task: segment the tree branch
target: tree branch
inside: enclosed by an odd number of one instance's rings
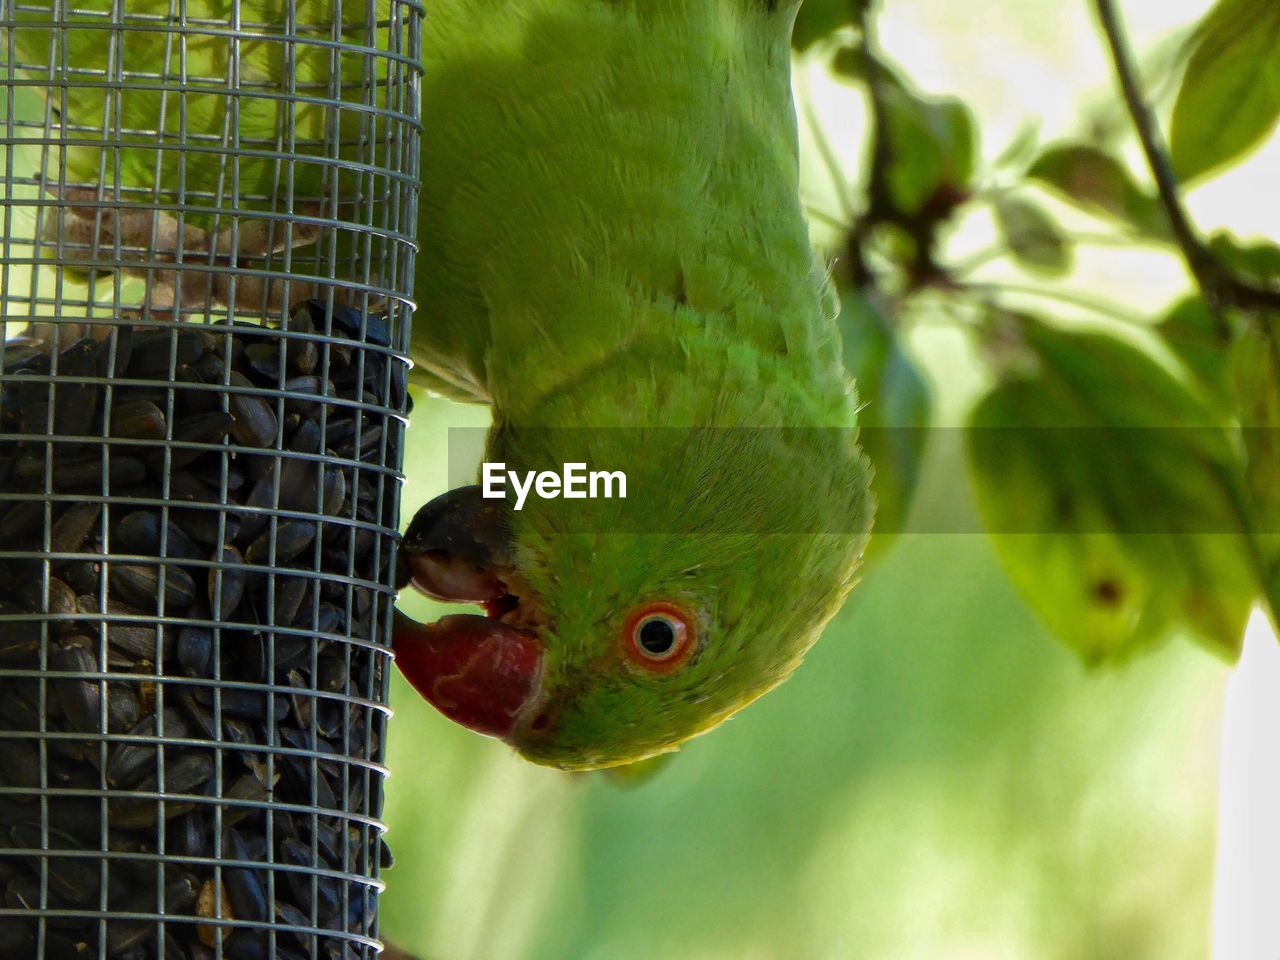
[[[869,8],[870,4],[855,2],[855,23],[859,31],[860,41],[859,50],[865,75],[871,110],[871,124],[872,128],[868,193],[871,197],[873,208],[887,193],[886,179],[892,159],[889,152],[888,111],[885,101],[885,78],[879,55],[874,24]]]
[[[1157,188],[1159,196],[1182,256],[1212,311],[1222,324],[1221,309],[1233,306],[1249,309],[1280,309],[1280,290],[1251,284],[1225,267],[1212,253],[1199,235],[1186,212],[1165,143],[1154,116],[1140,89],[1135,62],[1126,40],[1113,0],[1092,0],[1108,45],[1123,97]]]
[[[1110,49],[1112,59],[1125,102],[1156,184],[1162,204],[1169,219],[1175,239],[1192,274],[1203,287],[1207,274],[1214,269],[1214,260],[1193,227],[1182,203],[1177,182],[1159,128],[1138,84],[1137,69],[1127,44],[1112,0],[1094,0],[1094,5]]]
[[[882,83],[879,60],[873,52],[874,36],[868,4],[853,0],[853,21],[859,32],[858,50],[867,87],[870,111],[870,143],[867,188],[868,205],[866,210],[853,221],[846,245],[846,256],[849,260],[851,281],[857,289],[870,289],[876,287],[876,278],[868,263],[864,246],[871,228],[882,214],[878,200],[883,194],[885,173],[889,160],[887,152],[887,135]]]

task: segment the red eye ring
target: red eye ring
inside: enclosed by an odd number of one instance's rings
[[[686,662],[696,643],[697,631],[693,615],[681,605],[665,601],[642,604],[627,617],[622,636],[624,652],[632,663],[650,672],[665,673],[673,672]]]

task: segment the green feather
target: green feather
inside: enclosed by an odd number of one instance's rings
[[[555,720],[552,734],[515,741],[529,759],[570,768],[606,766],[660,753],[711,727],[788,676],[851,588],[870,519],[869,469],[855,442],[856,397],[841,363],[833,293],[812,252],[800,207],[788,40],[794,9],[756,0],[486,0],[441,0],[426,23],[425,153],[414,353],[421,382],[449,396],[493,404],[495,424],[486,457],[517,469],[552,469],[569,460],[628,472],[627,501],[530,501],[516,517],[517,569],[546,620],[546,692]],[[636,604],[670,598],[698,611],[701,644],[687,666],[672,674],[647,674],[624,661],[618,637]]]

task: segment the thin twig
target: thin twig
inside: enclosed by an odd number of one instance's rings
[[[1136,232],[1099,233],[1086,231],[1067,233],[1064,237],[1073,244],[1081,246],[1100,246],[1131,250],[1136,246],[1144,244],[1158,246],[1160,242]],[[989,263],[1009,255],[1011,252],[1007,244],[1000,243],[984,248],[973,254],[967,259],[949,268],[949,272],[952,276],[961,277]]]
[[[949,275],[959,278],[990,263],[1008,256],[1010,252],[1008,245],[1003,243],[997,243],[982,249],[971,255],[967,259],[948,268]]]
[[[1231,306],[1258,309],[1280,309],[1280,290],[1254,285],[1225,268],[1211,252],[1195,229],[1182,202],[1177,181],[1164,140],[1153,114],[1139,86],[1135,62],[1127,43],[1113,0],[1092,0],[1107,41],[1124,100],[1140,142],[1177,244],[1189,269],[1212,311],[1222,326],[1221,309]]]
[[[874,201],[887,191],[885,182],[892,160],[889,149],[888,110],[886,99],[884,72],[879,58],[874,23],[869,10],[871,4],[855,1],[855,22],[859,31],[859,52],[861,56],[871,109],[872,132],[869,174],[869,193]]]
[[[1119,306],[1110,302],[1060,288],[1054,288],[1000,281],[986,282],[971,282],[957,284],[954,289],[978,294],[1007,295],[1017,295],[1047,299],[1084,309],[1124,324],[1150,327],[1147,323],[1139,320]]]
[[[1094,4],[1106,38],[1126,105],[1153,176],[1175,238],[1192,273],[1203,286],[1206,277],[1214,268],[1213,259],[1194,229],[1182,203],[1176,178],[1169,160],[1167,151],[1151,110],[1139,88],[1134,60],[1127,44],[1112,0],[1094,0]]]
[[[842,214],[851,223],[856,215],[853,200],[849,193],[844,172],[825,133],[816,112],[807,75],[801,75],[805,77],[801,100],[805,120],[816,145],[819,155],[829,177]]]
[[[882,68],[875,47],[876,41],[869,3],[852,0],[855,24],[859,32],[858,51],[864,71],[870,110],[870,143],[867,182],[868,205],[864,213],[853,222],[846,247],[846,255],[850,262],[851,279],[856,287],[865,289],[875,286],[876,278],[867,261],[864,247],[871,229],[880,217],[886,214],[884,199],[887,195],[887,173],[892,159],[889,154],[889,134]]]
[[[827,226],[845,233],[851,228],[851,224],[847,221],[832,215],[814,204],[805,202],[804,211],[807,216]]]

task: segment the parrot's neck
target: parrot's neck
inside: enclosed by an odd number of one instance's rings
[[[503,324],[488,356],[489,394],[501,418],[541,426],[554,409],[566,423],[632,423],[656,416],[664,398],[641,402],[647,392],[674,375],[675,398],[662,415],[680,422],[690,418],[757,419],[759,403],[776,403],[775,391],[809,393],[823,410],[850,393],[841,357],[835,298],[811,251],[804,222],[780,200],[768,229],[752,230],[754,211],[717,207],[727,220],[744,224],[741,231],[721,231],[681,244],[656,229],[648,242],[651,253],[637,269],[631,259],[597,256],[583,269],[544,278],[517,307],[518,321]],[[681,407],[680,394],[710,394],[702,403],[689,396]],[[813,415],[826,423],[828,412]]]
[[[546,364],[527,371],[516,388],[495,391],[495,421],[518,426],[554,427],[851,426],[857,421],[853,388],[841,361],[835,325],[822,313],[792,330],[778,324],[742,323],[736,317],[702,313],[685,306],[637,307],[637,322],[629,335],[609,343],[592,337],[590,350],[548,356]]]
[[[603,368],[630,369],[630,377],[652,376],[646,365],[688,366],[691,371],[746,364],[757,366],[761,376],[823,377],[840,368],[835,298],[809,247],[806,229],[796,210],[794,224],[773,223],[754,238],[752,211],[720,208],[718,212],[743,226],[741,232],[720,233],[681,243],[655,225],[646,243],[650,255],[639,261],[600,254],[584,259],[583,269],[545,274],[496,324],[486,365],[492,401],[516,417],[541,406],[548,396],[574,390]]]

